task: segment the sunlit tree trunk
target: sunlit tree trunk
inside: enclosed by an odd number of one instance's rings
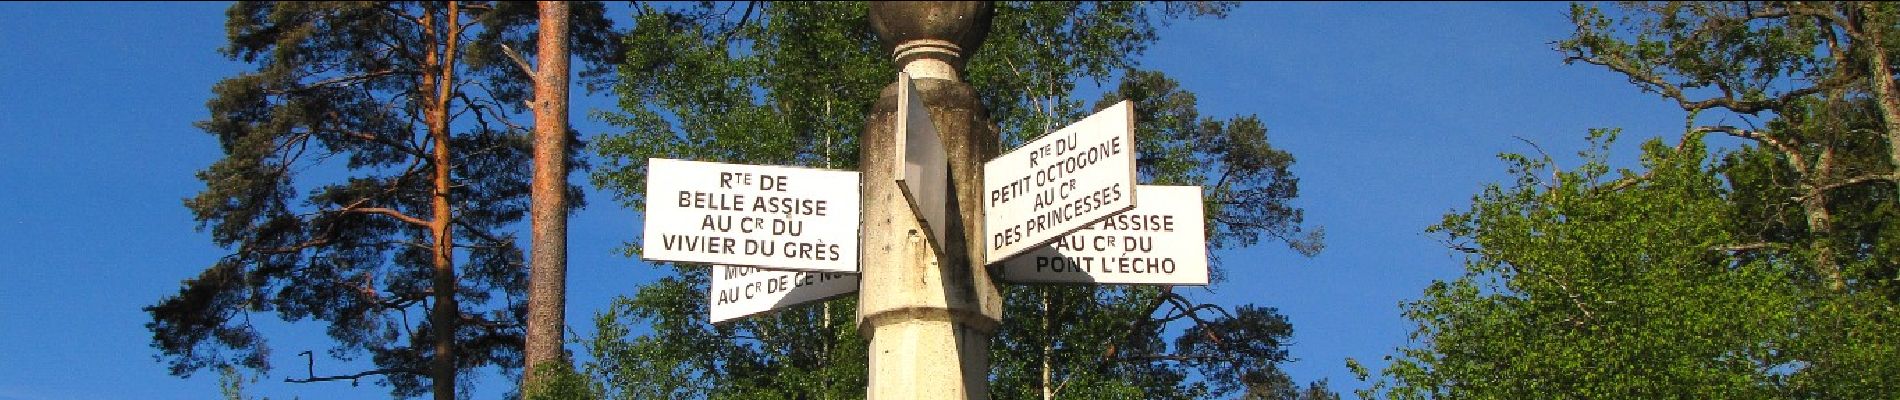
[[[531,261],[523,384],[524,394],[537,378],[538,367],[551,362],[564,362],[563,341],[566,261],[567,159],[569,58],[567,46],[569,9],[567,3],[558,1],[540,1],[539,6],[538,64],[535,72],[534,117],[534,173],[531,194]]]
[[[433,185],[431,222],[433,261],[432,292],[436,302],[431,311],[431,324],[433,328],[435,353],[430,368],[434,398],[440,400],[455,399],[456,367],[457,354],[455,340],[459,325],[459,307],[456,298],[457,279],[454,264],[453,216],[449,197],[452,186],[449,120],[449,104],[454,92],[454,74],[461,28],[459,23],[460,3],[450,2],[443,14],[444,23],[440,25],[441,35],[429,35],[432,41],[441,40],[430,44],[424,67],[427,114],[428,134],[432,140]],[[439,29],[430,22],[433,16],[424,15],[424,23],[431,31]]]
[[[1860,3],[1862,33],[1865,41],[1868,75],[1877,106],[1882,117],[1883,134],[1888,144],[1890,164],[1894,166],[1894,170],[1888,173],[1900,174],[1900,93],[1895,87],[1893,70],[1884,48],[1884,36],[1889,28],[1885,17],[1878,9],[1879,5],[1872,3]]]

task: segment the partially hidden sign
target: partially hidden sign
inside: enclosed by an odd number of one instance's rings
[[[709,318],[711,322],[716,323],[811,302],[824,300],[857,291],[859,287],[859,275],[847,273],[786,271],[719,265],[714,265],[711,274]]]
[[[857,273],[861,193],[858,172],[803,168],[730,164],[649,158],[642,257],[651,260],[721,264],[795,270]]]
[[[1201,188],[1197,186],[1158,186],[1140,185],[1134,190],[1142,202],[1138,207],[1106,218],[1058,239],[1054,242],[1003,262],[1001,266],[1001,279],[1015,283],[1058,283],[1207,285],[1209,279]]]
[[[1131,102],[1123,101],[1050,134],[1045,135],[984,164],[986,264],[992,264],[1041,246],[1082,227],[1135,206],[1135,152],[1133,140],[1134,126]]]
[[[932,248],[941,253],[947,223],[948,185],[948,170],[947,153],[926,107],[907,73],[899,73],[898,86],[895,150],[899,153],[896,174],[900,190],[923,226]]]

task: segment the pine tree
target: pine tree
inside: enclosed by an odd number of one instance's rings
[[[149,307],[154,344],[175,375],[233,365],[268,371],[271,348],[250,318],[266,312],[288,321],[320,320],[336,343],[328,354],[346,360],[367,356],[375,369],[321,376],[313,370],[292,382],[375,379],[401,398],[431,393],[438,399],[455,398],[459,372],[486,366],[515,369],[521,362],[525,267],[513,234],[505,231],[526,213],[531,140],[511,121],[521,115],[530,81],[510,49],[529,48],[535,13],[533,3],[238,2],[229,9],[227,55],[257,68],[219,82],[200,128],[217,137],[226,156],[198,174],[207,189],[185,202],[217,244],[233,250],[174,294]],[[575,5],[572,46],[582,58],[604,66],[622,54],[598,3]]]

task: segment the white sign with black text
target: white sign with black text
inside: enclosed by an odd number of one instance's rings
[[[766,312],[801,304],[829,299],[841,295],[856,292],[859,287],[859,275],[847,273],[786,271],[719,265],[714,265],[711,272],[709,319],[714,323]]]
[[[1104,219],[1044,246],[1002,262],[1001,280],[1016,283],[1062,283],[1207,285],[1209,279],[1201,188],[1197,186],[1160,186],[1140,185],[1134,190],[1142,202],[1138,207]]]
[[[993,264],[1045,244],[1082,227],[1135,206],[1135,172],[1134,123],[1131,102],[1123,101],[1050,134],[1038,138],[1007,154],[1002,155],[984,164],[986,264]]]
[[[861,189],[859,172],[787,167],[732,164],[649,158],[642,257],[651,260],[739,265],[778,269],[835,272],[858,272]]]

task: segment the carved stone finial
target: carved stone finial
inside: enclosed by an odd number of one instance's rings
[[[885,50],[889,51],[894,61],[912,77],[959,80],[958,71],[962,69],[966,60],[981,46],[990,28],[992,13],[992,3],[987,1],[872,1],[870,5],[870,23],[873,30],[880,38]]]

